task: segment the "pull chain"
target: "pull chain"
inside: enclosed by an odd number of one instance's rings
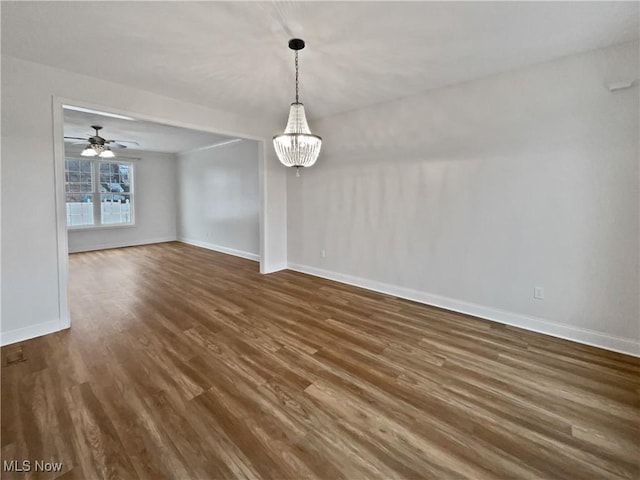
[[[295,99],[296,104],[299,103],[299,83],[298,79],[299,75],[298,54],[298,50],[296,50],[295,53],[295,61],[296,79],[295,83],[296,95],[296,101]]]

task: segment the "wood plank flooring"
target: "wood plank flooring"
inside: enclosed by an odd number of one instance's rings
[[[70,255],[72,329],[2,348],[2,461],[42,460],[64,463],[59,473],[4,473],[2,478],[58,478],[67,479],[136,478],[222,479],[233,478],[297,479],[639,479],[640,448],[640,361],[635,358],[565,341],[288,271],[260,276],[257,263],[178,243],[170,243]]]

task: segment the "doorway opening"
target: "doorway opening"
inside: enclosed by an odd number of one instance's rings
[[[90,251],[174,241],[178,241],[261,262],[263,221],[262,178],[264,155],[264,141],[226,133],[218,133],[110,110],[77,102],[54,99],[54,127],[56,131],[56,189],[58,238],[60,317],[63,322],[62,329],[70,326],[67,295],[69,254]]]

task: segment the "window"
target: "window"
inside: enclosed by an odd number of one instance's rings
[[[67,227],[84,227],[106,225],[125,225],[133,223],[133,164],[125,162],[113,162],[68,158],[65,162],[65,179]]]

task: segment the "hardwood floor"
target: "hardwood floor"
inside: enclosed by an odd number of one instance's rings
[[[3,478],[158,478],[387,479],[403,478],[462,479],[639,479],[640,361],[634,358],[497,324],[289,271],[260,276],[257,263],[178,243],[170,243],[70,255],[72,329],[2,348],[2,460],[44,460],[64,463],[59,473],[3,473]]]

